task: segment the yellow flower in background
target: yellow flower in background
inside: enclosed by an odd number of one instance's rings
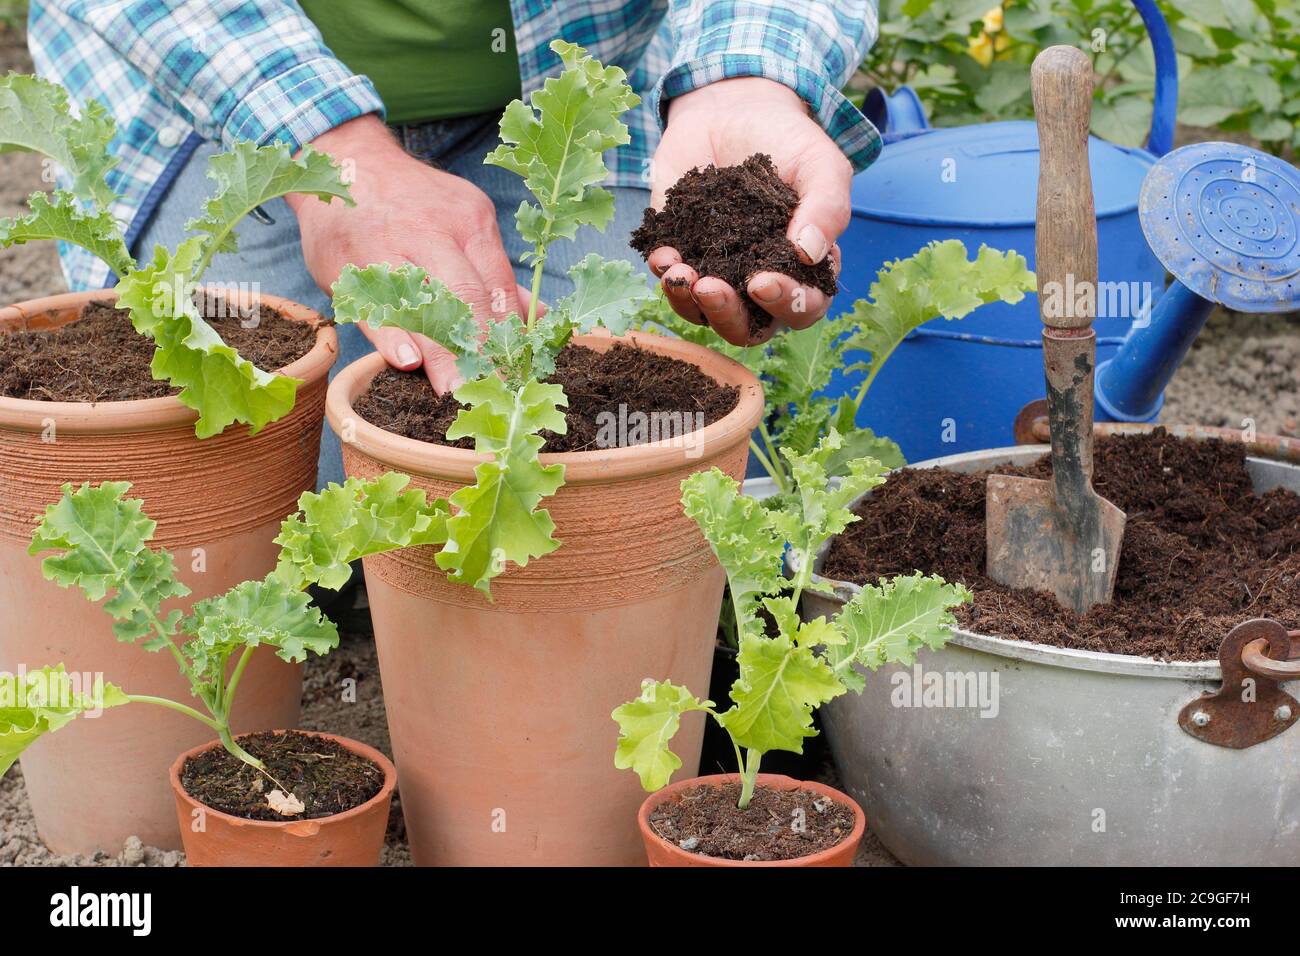
[[[1003,34],[1003,6],[999,5],[987,11],[982,18],[983,30],[979,36],[969,39],[968,44],[969,55],[986,68],[991,64],[996,54],[1003,52],[1010,44],[1010,39]]]

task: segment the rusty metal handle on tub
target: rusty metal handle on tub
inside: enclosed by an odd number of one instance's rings
[[[1242,663],[1251,673],[1278,681],[1300,679],[1300,629],[1286,632],[1291,644],[1286,660],[1279,660],[1269,657],[1270,643],[1266,638],[1260,638],[1250,642],[1242,649]]]
[[[1221,687],[1216,691],[1208,691],[1185,705],[1179,713],[1178,722],[1185,732],[1206,743],[1234,749],[1250,748],[1283,733],[1300,719],[1300,701],[1278,686],[1281,682],[1300,678],[1300,647],[1296,647],[1300,631],[1289,631],[1275,620],[1260,618],[1240,623],[1226,635],[1219,648]]]

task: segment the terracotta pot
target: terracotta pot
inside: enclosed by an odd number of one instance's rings
[[[272,543],[282,519],[295,509],[297,496],[314,486],[327,374],[337,355],[337,336],[312,309],[266,294],[261,299],[291,318],[318,326],[314,348],[283,371],[303,381],[294,411],[251,438],[243,425],[201,441],[192,432],[197,415],[173,397],[102,403],[43,402],[0,397],[0,632],[0,671],[64,661],[70,671],[97,672],[130,692],[190,700],[190,691],[170,655],[116,642],[109,615],[79,592],[43,580],[39,559],[26,554],[36,517],[59,498],[61,484],[129,480],[157,525],[154,543],[174,553],[179,577],[194,594],[169,606],[181,608],[272,570],[278,548]],[[96,720],[78,720],[25,752],[21,764],[40,836],[55,853],[117,852],[129,835],[161,848],[180,848],[180,836],[163,777],[175,754],[210,739],[210,730],[189,717],[152,706],[137,705],[109,710]],[[244,676],[234,722],[235,732],[297,724],[302,669],[259,653]],[[87,302],[114,298],[112,290],[47,297],[0,310],[0,330],[48,329],[75,320]]]
[[[626,448],[542,456],[543,463],[564,462],[566,485],[547,503],[561,548],[523,568],[513,567],[492,582],[494,604],[468,586],[451,584],[435,563],[432,546],[365,558],[366,578],[404,811],[414,859],[421,865],[631,865],[643,862],[631,817],[642,796],[635,775],[613,768],[617,728],[609,715],[650,677],[707,688],[724,575],[699,531],[680,508],[680,481],[715,465],[739,480],[744,473],[749,435],[763,413],[762,389],[744,367],[698,345],[636,333],[624,340],[595,335],[576,340],[602,352],[620,340],[691,362],[715,380],[740,387],[738,408],[699,433],[700,446],[688,450],[666,441]],[[392,470],[410,474],[414,485],[444,497],[471,480],[480,457],[472,451],[424,443],[390,434],[358,418],[351,405],[385,364],[372,354],[344,368],[331,383],[326,406],[330,424],[341,437],[347,474],[370,477]],[[685,718],[674,744],[688,774],[698,766],[704,715]]]
[[[675,782],[649,795],[641,805],[637,820],[646,855],[652,867],[850,867],[865,831],[866,820],[863,811],[850,796],[818,782],[796,780],[787,776],[758,773],[757,786],[780,790],[805,790],[823,795],[853,810],[855,823],[850,835],[838,844],[814,854],[785,861],[741,861],[709,857],[686,851],[660,837],[649,825],[650,814],[659,806],[669,801],[681,799],[682,791],[700,785],[721,786],[740,782],[739,774],[709,775]]]
[[[172,762],[169,777],[188,867],[233,866],[278,867],[377,866],[384,843],[392,795],[397,779],[396,768],[381,752],[363,743],[331,734],[299,731],[314,737],[330,740],[380,766],[384,773],[384,783],[379,793],[359,806],[345,812],[316,819],[265,821],[244,819],[208,807],[185,792],[179,777],[187,759],[222,745],[215,740],[188,750]]]

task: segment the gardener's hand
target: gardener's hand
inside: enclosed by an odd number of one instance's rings
[[[327,293],[345,265],[385,262],[398,266],[411,262],[424,268],[470,306],[481,325],[527,306],[527,291],[519,288],[499,234],[494,207],[488,196],[470,182],[433,168],[407,154],[376,115],[351,120],[317,138],[311,144],[340,163],[353,162],[355,173],[351,189],[356,208],[300,195],[287,197],[300,225],[303,252],[309,271],[319,286]],[[451,354],[425,337],[390,328],[375,330],[362,322],[361,329],[392,367],[409,370],[423,366],[433,386],[441,395],[461,382]]]
[[[653,162],[652,205],[661,209],[666,190],[692,168],[709,165],[736,165],[754,153],[770,154],[779,173],[801,197],[787,232],[804,262],[814,265],[830,255],[838,275],[839,249],[835,242],[849,223],[852,168],[845,156],[810,115],[807,105],[789,88],[761,77],[725,79],[671,100],[666,128]],[[648,256],[649,267],[662,279],[666,297],[678,315],[698,324],[708,323],[723,338],[737,346],[766,340],[783,324],[800,330],[825,315],[831,299],[818,289],[800,286],[793,278],[777,272],[760,272],[748,279],[746,292],[776,320],[751,341],[744,306],[736,290],[718,277],[700,277],[673,248],[661,247]]]

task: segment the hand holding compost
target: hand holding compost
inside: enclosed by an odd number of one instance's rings
[[[785,310],[786,324],[801,330],[824,316],[837,289],[837,266],[830,254],[811,265],[801,260],[799,248],[785,235],[799,201],[798,193],[781,179],[769,156],[756,153],[737,166],[693,168],[668,189],[661,212],[647,207],[642,224],[632,235],[630,244],[651,262],[652,254],[669,248],[695,276],[721,278],[739,299],[742,307],[735,315],[707,316],[721,337],[736,345],[766,341],[777,328],[774,317],[750,291],[775,272],[804,287],[802,312]],[[693,282],[683,265],[674,265],[663,280],[674,307],[698,316],[701,309],[685,309]]]
[[[730,278],[720,272],[707,274],[685,249],[649,244],[643,250],[675,310],[689,321],[706,322],[733,345],[763,340],[782,325],[803,329],[826,313],[834,288],[840,253],[835,243],[849,223],[852,164],[796,91],[768,77],[744,76],[717,81],[668,98],[664,131],[648,172],[652,189],[651,206],[667,214],[674,203],[665,193],[696,169],[739,188],[721,197],[716,191],[691,203],[685,213],[710,222],[709,228],[692,234],[707,244],[728,246],[743,261],[750,236],[777,255],[768,263],[758,254],[753,271]],[[747,179],[742,169],[757,155],[769,156],[774,173]],[[808,272],[787,262],[814,267],[821,281],[808,281]],[[751,340],[750,331],[756,320],[759,334]]]

